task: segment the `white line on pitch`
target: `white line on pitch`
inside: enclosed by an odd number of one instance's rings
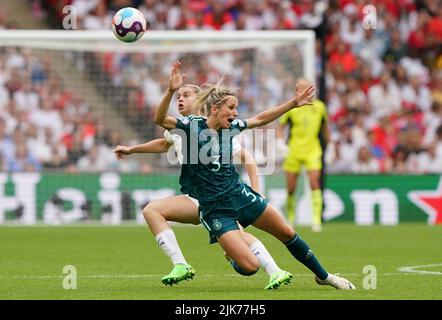
[[[426,268],[437,267],[442,266],[442,262],[438,264],[421,265],[415,266],[407,266],[399,268],[398,271],[406,273],[416,273],[420,274],[437,275],[442,275],[442,272],[436,271],[421,270],[417,270],[415,269],[422,268]]]

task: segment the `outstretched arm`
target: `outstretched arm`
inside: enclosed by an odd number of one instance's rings
[[[164,139],[157,139],[150,141],[146,143],[133,146],[124,146],[118,145],[113,151],[115,155],[118,160],[122,159],[126,156],[135,153],[163,153],[167,152],[171,144],[166,141],[168,140]]]
[[[181,87],[183,83],[183,76],[180,69],[181,65],[180,61],[176,61],[173,65],[171,71],[169,82],[169,86],[155,114],[154,118],[154,122],[168,130],[172,129],[176,127],[176,119],[173,117],[167,115],[169,107],[171,101],[175,91]]]
[[[303,91],[299,90],[297,83],[296,93],[295,97],[291,100],[285,103],[278,106],[273,107],[267,110],[260,113],[252,118],[246,120],[247,122],[247,127],[250,129],[256,127],[262,126],[273,121],[285,113],[289,111],[294,108],[299,107],[306,105],[311,105],[314,97],[314,86],[312,85],[307,86]]]

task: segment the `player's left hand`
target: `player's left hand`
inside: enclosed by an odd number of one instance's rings
[[[296,93],[295,97],[296,107],[298,107],[306,105],[312,105],[315,97],[315,87],[304,79],[300,79],[297,83],[296,86],[296,90],[295,88]]]

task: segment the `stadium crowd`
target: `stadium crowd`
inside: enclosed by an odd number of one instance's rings
[[[75,5],[79,18],[78,26],[84,29],[108,29],[112,16],[117,9],[126,6],[137,6],[144,14],[151,30],[273,30],[312,29],[317,33],[316,64],[318,83],[321,70],[325,70],[325,86],[324,95],[329,114],[332,136],[326,152],[327,171],[332,172],[377,173],[442,173],[442,1],[436,0],[418,1],[406,0],[353,1],[349,0],[329,1],[223,0],[141,1],[119,0],[32,0],[33,16],[45,16],[53,28],[61,28],[62,6],[69,4]],[[110,149],[121,141],[118,132],[106,130],[101,122],[92,116],[84,116],[93,112],[83,99],[68,90],[60,77],[51,72],[51,63],[43,57],[36,57],[25,50],[8,49],[0,54],[0,148],[2,154],[0,168],[10,171],[50,168],[67,168],[72,171],[118,169]],[[279,54],[264,56],[262,66],[272,66],[272,74],[262,70],[256,75],[245,51],[232,58],[233,52],[200,56],[199,64],[187,64],[186,74],[197,83],[214,82],[218,74],[227,74],[227,85],[248,89],[240,92],[239,116],[244,117],[269,105],[275,104],[291,94],[294,86],[289,73],[299,59],[299,52],[292,50],[284,61],[279,61]],[[149,56],[142,54],[126,56],[109,54],[101,57],[102,66],[115,86],[138,86],[128,98],[137,106],[135,112],[142,112],[151,117],[167,84],[168,68],[150,68],[148,72],[134,72],[149,63]],[[363,7],[369,4],[375,5],[377,10],[376,29],[363,29]],[[8,26],[4,13],[0,13],[0,28]],[[162,65],[160,56],[155,56],[155,65]]]
[[[82,171],[99,171],[109,169],[121,169],[119,163],[115,161],[112,150],[115,145],[121,143],[119,132],[115,130],[106,130],[103,124],[93,113],[82,97],[67,88],[62,79],[53,69],[49,56],[37,57],[31,51],[26,49],[20,51],[15,48],[9,48],[0,54],[0,169],[8,171],[38,171],[42,169],[53,169],[62,168],[71,172]]]

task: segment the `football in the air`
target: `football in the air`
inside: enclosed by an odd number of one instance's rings
[[[138,40],[142,37],[146,30],[146,21],[142,13],[137,9],[129,7],[126,7],[119,10],[114,16],[112,20],[112,28],[113,32],[118,39],[124,42],[134,42]]]

